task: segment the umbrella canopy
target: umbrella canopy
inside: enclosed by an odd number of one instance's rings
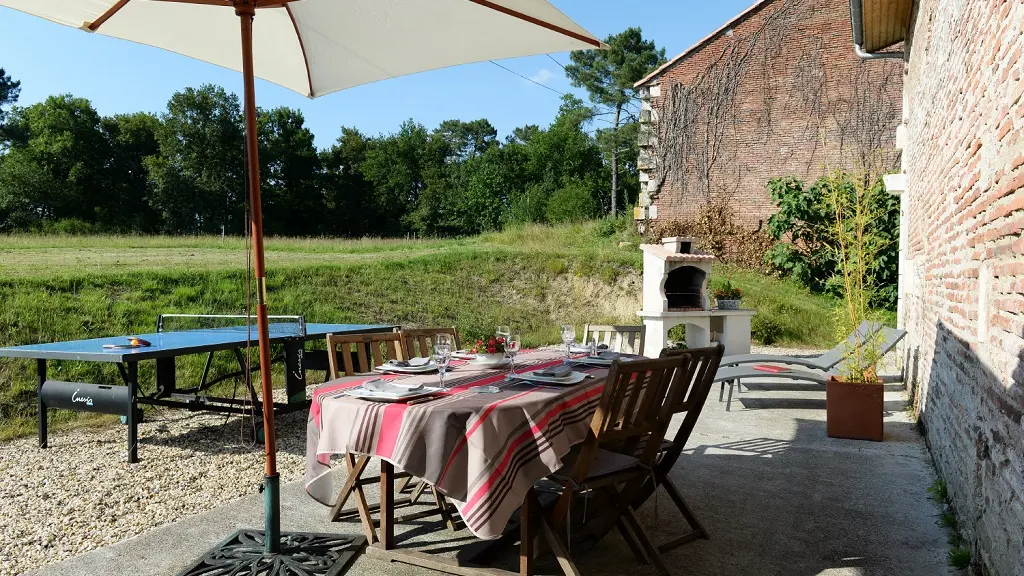
[[[257,13],[253,23],[253,56],[255,76],[312,98],[378,80],[470,62],[600,47],[599,41],[545,0],[269,0],[256,2]],[[235,3],[229,0],[0,0],[0,4],[62,24],[109,36],[154,46],[241,72],[243,68]]]

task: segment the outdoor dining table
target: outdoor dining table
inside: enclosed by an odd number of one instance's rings
[[[329,506],[335,491],[330,472],[330,455],[348,453],[369,455],[381,461],[380,538],[374,546],[394,560],[435,568],[451,561],[412,552],[402,553],[395,547],[393,485],[396,468],[418,477],[437,489],[454,504],[467,528],[480,539],[500,538],[514,512],[522,506],[523,527],[530,527],[528,499],[535,483],[561,468],[572,446],[585,440],[609,369],[579,365],[575,369],[589,374],[580,384],[566,387],[540,386],[521,381],[505,382],[507,370],[483,369],[470,362],[454,363],[445,381],[451,389],[428,401],[383,403],[358,399],[345,393],[380,375],[360,375],[330,380],[315,390],[307,426],[306,490],[310,496]],[[564,353],[553,348],[521,352],[516,362],[519,373],[547,368],[563,362]],[[389,376],[412,384],[437,385],[438,374]],[[529,573],[531,538],[522,538],[521,573]],[[500,387],[497,393],[479,392],[476,387],[489,385]],[[363,516],[364,529],[373,534],[373,528]]]

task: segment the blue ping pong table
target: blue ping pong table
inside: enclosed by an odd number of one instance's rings
[[[226,379],[244,375],[246,366],[242,351],[248,345],[258,347],[256,327],[234,326],[180,331],[162,331],[132,336],[148,341],[151,345],[137,348],[111,348],[126,343],[128,337],[123,336],[18,346],[0,348],[0,357],[36,359],[39,407],[38,436],[40,448],[47,448],[47,409],[69,409],[122,415],[128,426],[128,462],[137,463],[137,427],[142,415],[138,404],[242,414],[262,414],[262,406],[252,386],[248,389],[249,399],[217,398],[203,394],[210,386]],[[327,351],[305,351],[306,341],[325,339],[327,334],[367,334],[393,331],[397,326],[380,325],[302,323],[302,329],[296,332],[293,325],[270,324],[270,343],[283,345],[284,354],[273,361],[284,361],[287,402],[274,402],[274,413],[284,413],[307,408],[310,403],[306,394],[306,370],[328,370]],[[47,380],[47,364],[49,360],[114,363],[125,386],[116,386]],[[195,354],[208,354],[201,382],[192,388],[179,389],[176,381],[175,358]],[[213,352],[232,350],[240,366],[238,371],[210,378]],[[152,393],[143,392],[138,382],[138,363],[151,360],[156,362],[156,386]],[[258,360],[249,370],[259,370]]]

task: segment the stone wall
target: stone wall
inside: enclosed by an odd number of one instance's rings
[[[887,149],[883,164],[897,167],[893,136],[900,119],[901,61],[862,62],[853,53],[848,0],[764,0],[642,84],[641,151],[641,206],[656,205],[656,222],[694,217],[709,198],[728,201],[738,223],[752,229],[775,211],[765,188],[769,178],[791,174],[810,181],[832,168],[861,169],[865,157]],[[687,111],[683,111],[681,86],[690,92]]]
[[[906,242],[900,320],[907,329],[910,358],[916,353],[913,388],[916,404],[938,471],[946,481],[963,530],[974,547],[974,558],[990,575],[1024,575],[1024,264],[1024,83],[1020,77],[1024,66],[1024,3],[1019,1],[919,0],[909,31],[907,69],[904,84],[905,145],[902,159],[908,187],[902,200]]]

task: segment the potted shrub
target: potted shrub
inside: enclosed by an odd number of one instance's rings
[[[832,246],[837,265],[836,283],[842,288],[843,296],[835,312],[837,333],[848,334],[863,321],[872,319],[870,304],[873,291],[872,274],[879,253],[886,242],[880,235],[872,231],[872,223],[878,216],[873,195],[879,193],[875,187],[866,184],[866,179],[852,179],[841,173],[834,173],[827,178],[826,198],[834,217],[831,230],[835,241]],[[881,336],[876,332],[848,351],[847,358],[840,366],[839,372],[828,380],[826,391],[827,432],[830,437],[883,441],[884,387],[877,375],[877,365],[881,355]]]
[[[732,286],[731,281],[726,280],[725,284],[714,291],[717,307],[721,310],[735,310],[739,309],[739,305],[742,295],[742,291],[738,288]]]

